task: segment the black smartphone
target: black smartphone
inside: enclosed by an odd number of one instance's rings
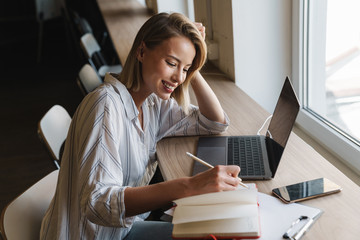
[[[286,203],[296,202],[305,200],[334,193],[340,192],[342,188],[336,184],[329,180],[325,178],[316,179],[307,181],[286,186],[281,187],[273,189],[272,193]]]

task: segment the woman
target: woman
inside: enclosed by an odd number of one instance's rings
[[[195,176],[148,185],[155,171],[157,164],[155,151],[157,142],[164,137],[189,135],[214,134],[226,130],[228,121],[215,95],[198,71],[206,60],[206,46],[204,42],[205,30],[201,24],[194,24],[181,14],[171,14],[161,13],[150,18],[139,31],[120,76],[107,75],[104,84],[85,97],[74,115],[67,139],[63,155],[56,193],[42,223],[41,239],[170,239],[172,227],[171,223],[142,221],[149,215],[149,211],[159,208],[178,198],[199,194],[218,191],[234,190],[238,186],[237,176],[240,170],[238,166],[219,166]],[[191,84],[200,107],[189,105],[188,88]]]

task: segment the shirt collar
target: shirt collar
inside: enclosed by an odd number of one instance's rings
[[[104,82],[109,84],[113,86],[114,90],[118,93],[120,98],[124,105],[125,112],[127,116],[129,119],[133,119],[138,117],[139,112],[132,97],[126,87],[119,80],[109,73],[108,72],[105,76]]]

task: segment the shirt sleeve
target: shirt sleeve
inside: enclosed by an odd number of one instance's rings
[[[203,115],[201,113],[198,107],[190,104],[189,113],[187,116],[184,112],[174,99],[168,99],[170,100],[160,102],[160,108],[159,106],[160,114],[160,124],[158,138],[159,140],[164,137],[175,136],[206,135],[217,134],[224,132],[228,127],[230,122],[228,116],[224,111],[224,115],[226,120],[225,124],[213,121],[208,119]]]
[[[118,137],[121,132],[121,124],[122,118],[119,112],[119,106],[116,105],[113,98],[104,90],[90,94],[87,99],[87,104],[82,106],[79,110],[77,122],[78,134],[77,134],[79,146],[78,152],[80,181],[80,198],[81,210],[86,217],[92,222],[99,225],[117,227],[130,227],[134,219],[133,217],[125,218],[125,211],[124,192],[127,186],[123,186],[123,174],[119,151],[121,144]]]

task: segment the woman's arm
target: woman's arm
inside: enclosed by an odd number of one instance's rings
[[[210,87],[202,76],[198,70],[194,75],[194,76],[191,82],[192,87],[196,96],[200,112],[206,117],[210,120],[215,121],[221,123],[226,123],[226,122],[223,110],[216,96]],[[201,23],[197,22],[194,22],[204,40],[206,35],[205,32],[205,27]]]
[[[133,216],[142,213],[157,209],[168,204],[177,199],[184,197],[213,192],[235,190],[239,183],[237,176],[240,171],[238,166],[219,166],[214,166],[214,168],[191,177],[187,177],[159,183],[151,185],[139,187],[130,187],[126,188],[124,198],[125,199],[126,217]]]
[[[191,82],[192,87],[194,91],[198,104],[200,112],[207,118],[210,120],[215,121],[221,123],[226,123],[224,112],[217,97],[208,84],[199,72],[197,71],[194,76],[194,77]]]

